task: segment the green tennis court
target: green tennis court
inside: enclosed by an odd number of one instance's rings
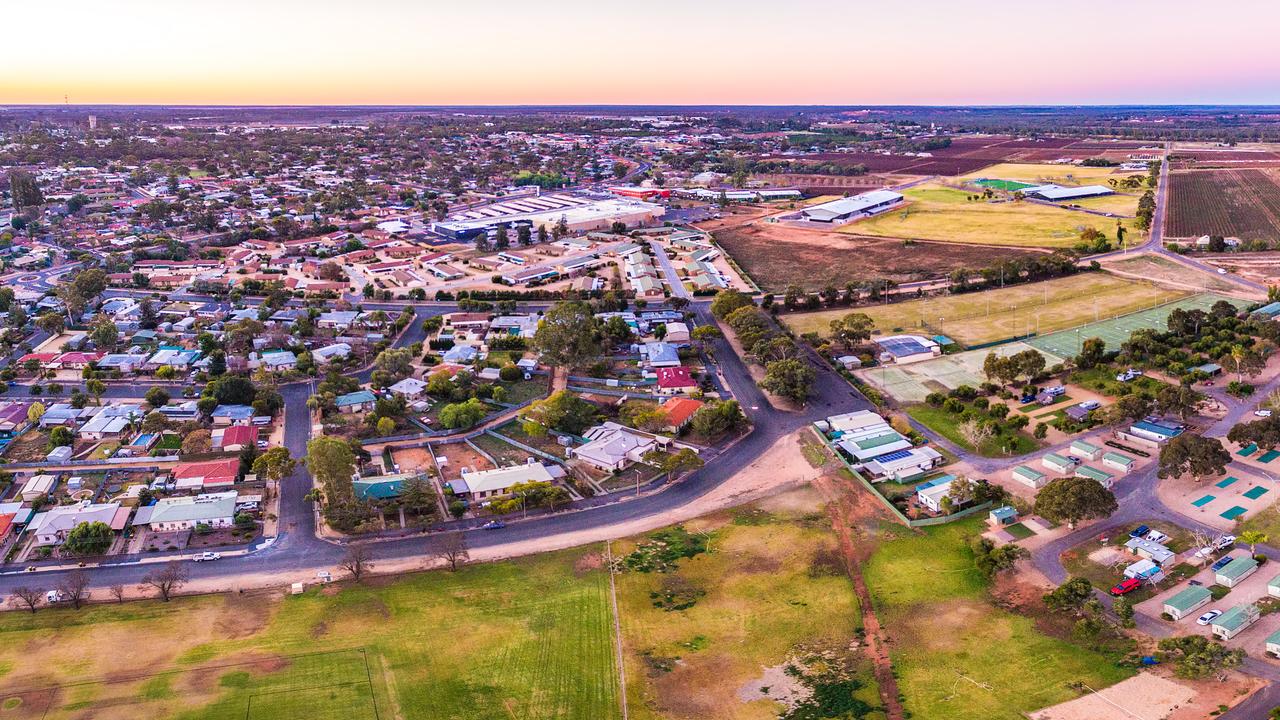
[[[983,187],[1012,192],[1036,186],[1035,184],[1009,180],[983,178],[974,180],[973,184]]]
[[[1196,507],[1202,507],[1213,501],[1216,497],[1212,495],[1205,495],[1200,498],[1192,502],[1192,505]]]
[[[1217,483],[1216,482],[1216,487],[1221,488],[1226,488],[1235,483],[1238,479],[1234,477],[1228,477]]]
[[[1256,443],[1252,443],[1236,452],[1236,454],[1241,457],[1248,457],[1257,452],[1259,448]]]
[[[1257,459],[1262,463],[1269,463],[1273,461],[1280,456],[1280,451],[1271,450],[1265,453]]]
[[[1167,330],[1167,318],[1174,309],[1199,309],[1207,311],[1218,301],[1225,300],[1243,308],[1246,302],[1214,294],[1207,293],[1186,298],[1152,308],[1084,325],[1077,328],[1051,333],[1024,341],[1029,345],[1048,353],[1064,358],[1070,358],[1078,355],[1084,340],[1097,337],[1104,341],[1108,349],[1118,349],[1136,330],[1145,329]]]
[[[1223,519],[1233,520],[1242,515],[1246,512],[1246,508],[1238,506],[1234,506],[1220,514]]]
[[[1269,489],[1259,486],[1257,486],[1243,493],[1244,497],[1255,500],[1266,494]]]

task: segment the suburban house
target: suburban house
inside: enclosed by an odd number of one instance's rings
[[[609,421],[588,429],[583,433],[588,443],[570,450],[572,456],[605,471],[621,470],[631,463],[641,461],[644,454],[657,448],[660,442],[669,442],[669,440],[652,436]]]
[[[377,397],[370,391],[364,389],[338,396],[334,401],[339,412],[346,414],[372,411],[376,405]]]
[[[230,527],[234,522],[237,494],[234,490],[225,492],[159,499],[151,505],[139,508],[135,514],[132,525],[137,526],[147,525],[154,532],[175,532],[191,530],[200,525],[216,528]]]
[[[667,424],[664,429],[670,432],[677,432],[687,425],[698,410],[704,405],[703,401],[684,397],[673,397],[662,404],[661,409],[665,415]]]
[[[73,528],[82,523],[101,522],[107,525],[116,532],[123,530],[130,514],[130,508],[122,508],[118,502],[96,504],[87,500],[76,504],[56,506],[46,511],[35,514],[27,528],[28,533],[35,537],[34,545],[39,546],[61,545]]]
[[[693,392],[699,388],[698,384],[693,378],[690,371],[687,367],[679,366],[677,367],[662,367],[657,369],[657,381],[658,393],[664,395],[670,395]]]
[[[235,425],[224,428],[217,428],[213,430],[211,436],[212,444],[215,449],[231,452],[238,452],[247,447],[255,446],[258,438],[258,429],[251,425]]]
[[[335,360],[344,359],[350,355],[352,348],[350,344],[344,342],[342,343],[336,343],[317,348],[311,351],[313,361],[318,365],[324,365]]]
[[[639,353],[647,366],[654,368],[668,368],[680,366],[681,362],[678,354],[678,350],[675,346],[665,342],[650,342],[639,346]]]
[[[259,361],[260,367],[272,372],[285,372],[297,369],[297,357],[292,351],[286,350],[271,350],[263,353]]]
[[[219,405],[211,412],[211,419],[215,425],[220,425],[241,424],[250,422],[254,415],[252,407],[245,405]]]
[[[479,471],[463,470],[460,479],[451,481],[449,484],[456,497],[472,502],[502,496],[508,493],[511,487],[517,484],[532,482],[552,482],[555,477],[547,466],[536,462],[532,462],[522,465]]]
[[[140,405],[126,404],[102,406],[99,411],[81,425],[78,432],[80,437],[92,440],[101,440],[109,438],[115,438],[126,432],[133,422],[139,421],[146,416]]]
[[[1229,640],[1259,620],[1261,616],[1259,608],[1251,603],[1235,606],[1228,610],[1213,621],[1211,627],[1213,635],[1220,640]]]
[[[211,487],[231,486],[235,483],[239,474],[239,458],[232,457],[220,460],[181,463],[174,468],[172,475],[178,489],[197,489]]]
[[[28,479],[23,485],[20,492],[20,496],[23,501],[30,502],[47,497],[54,488],[56,484],[57,480],[56,476],[49,474],[37,474]]]
[[[1191,615],[1200,608],[1208,604],[1212,599],[1212,594],[1205,586],[1189,586],[1163,602],[1163,611],[1171,616],[1175,621]]]
[[[390,386],[388,390],[394,394],[407,400],[415,400],[421,397],[424,393],[426,389],[427,383],[416,378],[405,378]]]

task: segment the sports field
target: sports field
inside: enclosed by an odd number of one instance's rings
[[[863,308],[831,310],[781,316],[785,323],[797,333],[816,332],[826,336],[831,321],[852,312],[863,312],[874,320],[876,333],[919,332],[944,334],[968,346],[1036,333],[1042,333],[1074,327],[1102,318],[1111,317],[1179,299],[1190,293],[1101,273],[1087,272],[1071,276],[987,291],[937,297]]]
[[[96,718],[100,720],[147,718],[366,720],[405,718],[617,718],[620,710],[607,572],[583,550],[467,568],[457,573],[438,572],[356,586],[331,586],[281,600],[277,595],[182,598],[167,604],[158,602],[95,605],[83,610],[43,610],[35,615],[13,612],[0,615],[0,714],[8,718]]]
[[[902,191],[909,204],[862,221],[850,223],[840,228],[839,232],[872,236],[992,245],[1054,248],[1075,246],[1080,240],[1080,233],[1091,226],[1113,237],[1116,219],[1029,201],[975,201],[970,199],[974,193],[929,183]],[[1130,219],[1122,219],[1131,240],[1138,240],[1140,233]]]
[[[1209,294],[1202,294],[1183,299],[1160,307],[1086,325],[1079,328],[1040,336],[1026,341],[1029,345],[1048,353],[1065,358],[1077,355],[1084,340],[1095,337],[1103,339],[1108,349],[1116,349],[1137,330],[1147,328],[1165,329],[1169,313],[1178,308],[1187,310],[1199,308],[1206,311],[1217,301],[1226,300],[1241,307],[1245,305],[1245,301]]]
[[[990,188],[1009,192],[1013,192],[1030,187],[1034,187],[1034,183],[1029,183],[1016,181],[997,179],[981,178],[983,179],[974,180],[973,184],[986,188]]]

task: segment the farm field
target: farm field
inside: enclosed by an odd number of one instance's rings
[[[1095,310],[1103,316],[1114,316],[1181,298],[1190,293],[1100,273],[1087,273],[979,292],[935,297],[884,305],[840,309],[779,316],[797,333],[815,332],[826,335],[831,320],[852,312],[863,312],[874,320],[876,334],[891,334],[900,331],[942,333],[966,345],[980,344],[1038,331],[1042,333],[1078,326],[1096,319]]]
[[[838,232],[864,235],[1004,246],[1059,248],[1075,246],[1084,228],[1093,227],[1114,237],[1114,219],[1038,203],[1010,201],[1001,202],[973,201],[968,199],[973,193],[929,183],[903,191],[910,204],[900,209],[892,210],[871,218],[843,226]],[[1123,219],[1130,241],[1137,241],[1141,234],[1132,220]]]
[[[876,610],[894,640],[890,647],[906,709],[915,717],[936,720],[1015,720],[1027,712],[1077,697],[1067,684],[1080,681],[1096,689],[1116,683],[1133,673],[1116,666],[1113,658],[1038,632],[1036,619],[997,608],[988,597],[988,582],[975,568],[967,540],[983,529],[982,517],[975,518],[913,532],[886,525],[882,541],[864,570]]]
[[[991,263],[990,249],[951,243],[915,243],[907,246],[900,240],[864,237],[840,232],[825,232],[794,228],[783,224],[758,222],[722,227],[713,231],[717,243],[767,292],[781,292],[793,284],[805,289],[818,290],[828,285],[840,287],[850,281],[872,278],[883,278],[904,282],[942,277],[959,267],[983,267]],[[1040,251],[1010,248],[1001,250],[1004,257],[1027,257]]]
[[[711,552],[680,560],[676,573],[627,572],[617,575],[618,600],[624,639],[631,717],[641,720],[692,720],[713,719],[772,720],[778,716],[780,704],[768,698],[784,695],[795,682],[782,671],[788,659],[819,648],[850,656],[859,686],[854,696],[873,707],[880,705],[877,687],[862,654],[849,648],[861,627],[858,603],[840,560],[827,516],[819,511],[817,492],[804,489],[734,511],[705,517],[684,526],[690,534],[709,533]],[[656,607],[652,594],[672,585],[706,591],[690,609],[672,612]],[[635,548],[635,541],[614,543],[614,556],[621,557]],[[769,695],[745,690],[753,684],[770,687]],[[860,717],[883,718],[878,710]]]
[[[1216,274],[1199,270],[1163,256],[1152,254],[1143,254],[1102,261],[1105,269],[1149,279],[1158,283],[1164,283],[1190,290],[1229,293],[1241,291],[1241,286],[1222,279]]]
[[[1135,217],[1138,204],[1141,194],[1132,192],[1116,192],[1115,194],[1075,200],[1071,201],[1071,206],[1095,212],[1110,213],[1128,218]]]
[[[1280,234],[1280,170],[1245,169],[1203,171],[1181,171],[1170,174],[1170,205],[1165,236],[1189,238],[1207,234],[1241,238],[1245,240],[1272,239]]]
[[[39,614],[6,613],[0,619],[0,661],[7,672],[0,680],[0,702],[9,718],[188,718],[346,720],[389,718],[614,718],[620,716],[608,576],[591,550],[578,550],[507,562],[472,566],[455,573],[437,572],[369,582],[362,586],[331,586],[282,599],[263,595],[181,598],[174,601],[95,605],[80,611],[43,609]]]
[[[1002,163],[983,168],[980,172],[970,173],[958,179],[963,182],[982,178],[1008,180],[1040,184],[1052,183],[1070,186],[1074,185],[1107,184],[1107,180],[1113,178],[1118,179],[1141,173],[1127,172],[1118,172],[1115,168],[1105,167],[1084,167],[1072,165],[1028,163]]]

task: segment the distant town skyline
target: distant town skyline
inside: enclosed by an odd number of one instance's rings
[[[110,5],[73,0],[57,4],[21,3],[6,9],[7,45],[0,80],[0,104],[191,104],[987,104],[1280,104],[1280,58],[1271,35],[1280,22],[1280,6],[1252,1],[1223,6],[1181,0],[1119,3],[1085,0],[1063,7],[1006,1],[972,5],[926,0],[904,7],[884,3],[819,1],[789,6],[755,0],[606,4],[575,0],[546,3],[500,0],[482,5],[379,0],[354,3],[331,0],[229,0],[211,5],[125,0]]]

